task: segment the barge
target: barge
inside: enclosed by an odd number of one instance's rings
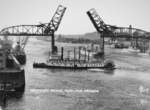
[[[115,66],[113,62],[112,61],[98,62],[87,62],[75,61],[71,60],[73,61],[69,60],[71,61],[67,60],[69,61],[61,60],[50,60],[52,61],[48,61],[47,63],[34,63],[33,66],[35,68],[43,68],[58,69],[76,69],[80,70],[95,69],[107,69],[111,70],[115,69]]]
[[[86,54],[81,60],[81,53],[79,48],[79,54],[78,56],[79,58],[76,57],[76,50],[74,47],[74,57],[73,59],[69,57],[71,55],[68,55],[68,58],[64,58],[64,50],[62,46],[61,51],[61,55],[53,54],[50,55],[48,60],[46,60],[48,61],[43,63],[34,62],[33,64],[33,68],[41,68],[58,69],[69,69],[80,70],[97,69],[106,69],[113,70],[115,69],[115,65],[113,61],[107,60],[105,60],[103,54],[102,55],[100,54],[96,55],[99,56],[95,59],[94,57],[94,59],[90,59],[89,55],[87,59]]]

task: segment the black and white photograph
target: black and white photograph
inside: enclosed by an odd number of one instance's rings
[[[0,0],[0,110],[150,110],[150,21],[150,0]]]

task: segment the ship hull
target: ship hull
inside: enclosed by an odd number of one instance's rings
[[[74,69],[81,70],[94,69],[113,69],[111,70],[115,69],[115,66],[114,65],[108,66],[104,65],[98,66],[79,66],[75,65],[71,66],[66,66],[54,65],[50,65],[43,63],[34,63],[33,66],[35,68],[44,68],[57,69]]]
[[[17,92],[21,91],[20,92],[24,91],[25,87],[25,73],[23,69],[22,70],[12,71],[7,71],[9,70],[5,71],[0,71],[0,91],[3,91],[5,89],[7,91],[19,91]]]
[[[26,55],[25,54],[22,54],[18,55],[14,55],[15,57],[21,65],[24,65],[26,62]]]

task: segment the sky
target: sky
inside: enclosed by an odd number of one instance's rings
[[[57,8],[60,4],[67,7],[67,9],[65,13],[61,23],[56,33],[61,34],[84,34],[84,33],[96,31],[88,16],[86,14],[87,11],[92,8],[95,8],[98,13],[107,25],[108,24],[119,26],[127,27],[131,24],[134,28],[144,29],[142,30],[150,31],[150,0],[0,0],[0,29],[2,29],[6,27],[25,24],[33,24],[46,23],[50,21]]]

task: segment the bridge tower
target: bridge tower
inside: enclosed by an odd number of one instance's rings
[[[101,50],[101,54],[104,59],[104,41],[105,43],[104,39],[104,35],[109,34],[107,33],[111,33],[111,30],[110,32],[109,28],[104,22],[101,18],[97,13],[95,9],[89,9],[91,10],[87,11],[87,15],[88,15],[95,28],[100,35],[101,39],[102,37]]]
[[[45,34],[52,36],[51,37],[51,52],[52,54],[56,54],[57,52],[57,46],[55,46],[55,37],[54,36],[55,30],[56,32],[59,26],[63,16],[66,10],[66,7],[65,7],[61,5],[59,5],[51,20],[45,28],[44,33]]]
[[[57,53],[57,47],[55,45],[55,40],[54,36],[55,30],[56,32],[58,28],[65,12],[66,11],[66,7],[65,7],[61,5],[60,4],[57,8],[57,9],[49,23],[44,23],[36,25],[19,25],[15,26],[7,27],[1,30],[0,31],[0,36],[7,36],[5,35],[10,36],[51,36],[51,40],[52,38],[51,43],[52,41],[51,46],[51,51],[52,49],[51,53],[53,54]]]

